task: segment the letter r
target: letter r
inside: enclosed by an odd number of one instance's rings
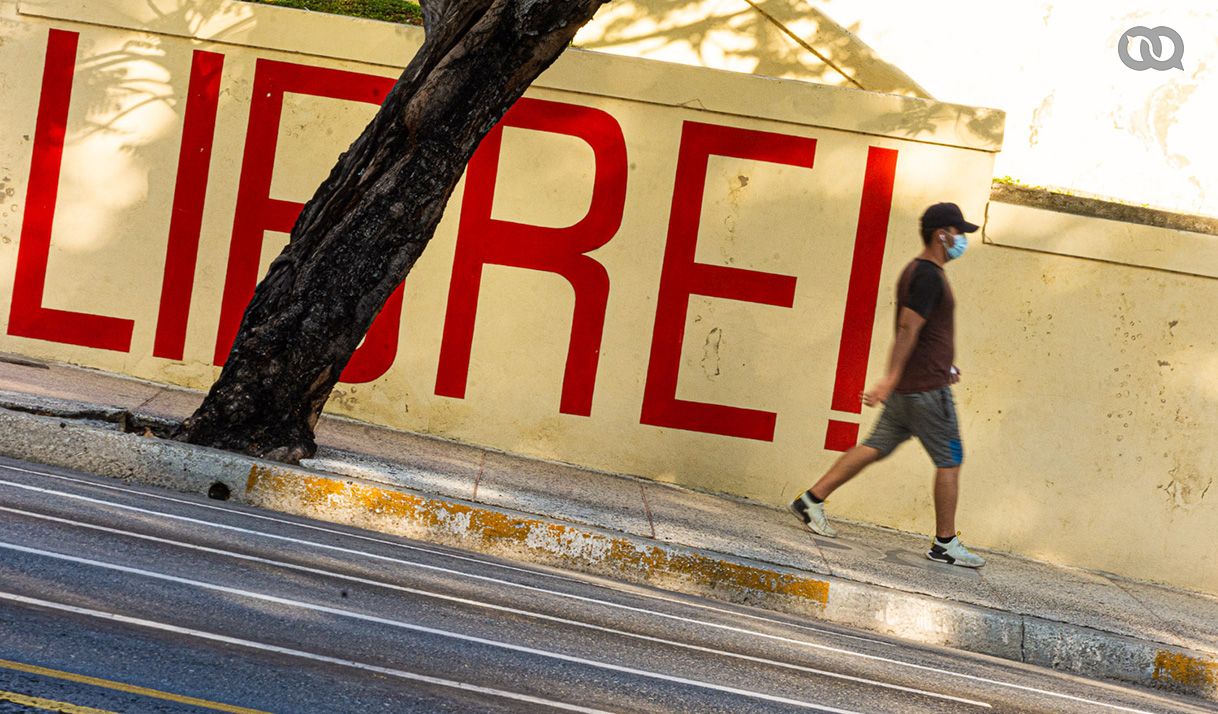
[[[560,406],[561,413],[588,416],[591,410],[610,283],[605,267],[586,254],[607,244],[617,232],[623,219],[627,181],[627,153],[619,122],[603,110],[523,97],[506,114],[502,121],[485,137],[468,166],[435,390],[436,395],[457,398],[465,397],[482,272],[484,265],[508,266],[554,273],[566,279],[574,291],[574,311]],[[540,227],[491,218],[504,126],[575,136],[587,142],[594,151],[595,167],[591,204],[586,215],[577,224],[562,228]]]

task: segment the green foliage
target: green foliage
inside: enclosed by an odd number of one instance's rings
[[[256,3],[292,8],[392,22],[422,25],[422,12],[417,2],[411,2],[407,0],[249,0]]]

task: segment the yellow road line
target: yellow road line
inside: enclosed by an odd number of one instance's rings
[[[64,714],[117,714],[106,710],[82,706],[25,695],[19,693],[0,690],[0,701],[8,701],[24,706]]]
[[[75,682],[147,697],[165,700],[233,714],[268,714],[262,711],[210,701],[93,677],[0,659],[0,669],[8,669],[26,673]],[[88,714],[105,711],[84,707],[76,707],[69,709],[51,709],[51,711],[62,711],[69,714]],[[59,706],[73,706],[50,702]]]

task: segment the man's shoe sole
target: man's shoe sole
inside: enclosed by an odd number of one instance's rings
[[[810,531],[825,538],[836,538],[836,533],[831,534],[822,532],[816,529],[810,521],[805,521],[804,515],[794,507],[793,503],[788,504],[788,510]]]
[[[982,567],[986,564],[983,563],[974,565],[958,561],[950,556],[945,554],[938,555],[928,550],[926,556],[930,561],[974,569]]]

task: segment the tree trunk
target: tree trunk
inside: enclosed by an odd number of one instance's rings
[[[423,0],[426,39],[368,127],[342,157],[302,213],[286,246],[255,291],[224,369],[199,409],[180,426],[176,439],[293,463],[315,454],[314,427],[334,385],[382,306],[409,272],[432,237],[451,194],[475,148],[539,74],[554,61],[605,0]]]

